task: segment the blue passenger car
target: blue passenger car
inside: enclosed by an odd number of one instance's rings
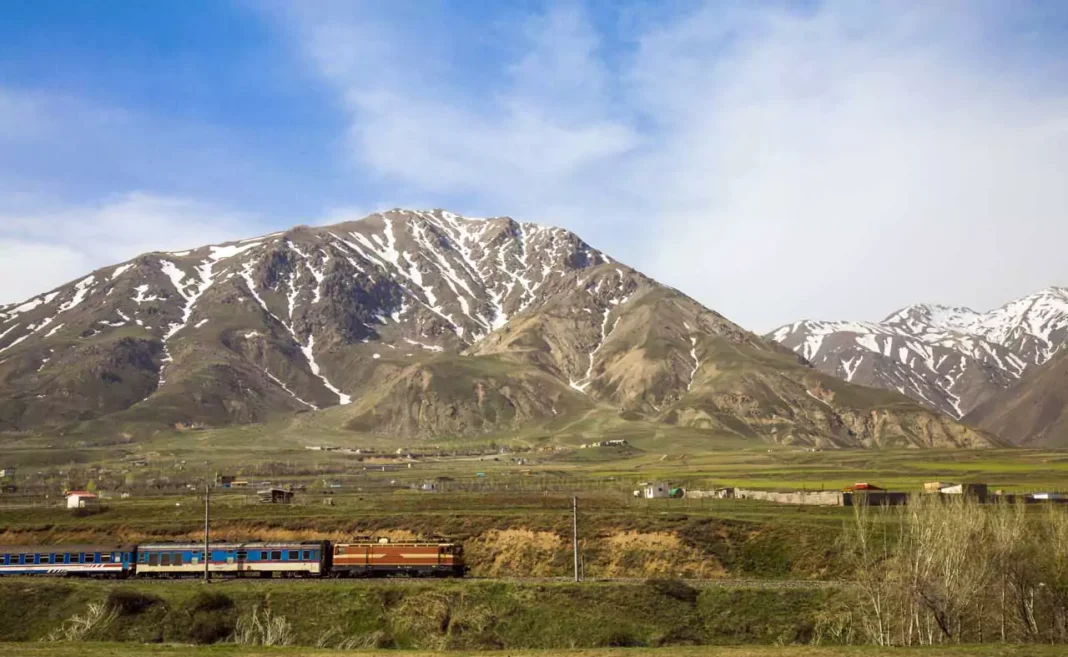
[[[235,577],[290,577],[317,576],[326,572],[326,566],[330,553],[327,541],[313,542],[275,542],[209,543],[210,555],[209,572],[216,575]],[[138,546],[136,568],[138,576],[153,577],[185,577],[202,575],[204,571],[204,547],[202,543],[151,543]]]
[[[31,545],[27,546],[0,546],[0,575],[40,575],[124,578],[133,574],[137,547],[130,545]]]

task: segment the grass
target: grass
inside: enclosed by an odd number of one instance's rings
[[[403,582],[226,582],[206,588],[198,582],[145,583],[70,582],[18,579],[0,581],[0,641],[37,641],[55,635],[55,630],[87,616],[87,610],[105,607],[107,621],[78,635],[93,640],[144,643],[210,643],[241,634],[243,620],[258,615],[277,620],[293,645],[448,650],[505,649],[544,649],[711,644],[773,644],[811,641],[819,612],[826,607],[834,592],[820,589],[801,590],[692,588],[684,584],[634,583]]]
[[[973,646],[964,645],[917,648],[895,648],[822,646],[818,647],[782,646],[627,648],[519,651],[460,651],[448,653],[456,657],[604,657],[885,657],[1059,657],[1064,650],[1057,646],[1003,646],[995,645]],[[329,657],[337,655],[381,655],[381,652],[324,650],[301,647],[271,648],[254,648],[231,646],[137,645],[105,643],[41,644],[0,643],[0,652],[8,657],[183,657],[187,655],[199,655],[219,657]],[[438,651],[389,651],[390,657],[441,657]]]

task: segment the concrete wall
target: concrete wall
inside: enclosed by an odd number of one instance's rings
[[[843,506],[845,493],[838,491],[810,491],[778,492],[744,489],[735,489],[735,497],[739,499],[748,499],[787,504],[822,506]]]

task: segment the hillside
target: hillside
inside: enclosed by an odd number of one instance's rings
[[[925,304],[910,306],[896,312],[880,322],[802,321],[780,327],[767,336],[796,352],[821,371],[849,382],[901,392],[927,407],[960,418],[987,401],[999,397],[1023,377],[1049,361],[1068,344],[1068,289],[1052,287],[984,313],[965,308]]]
[[[789,351],[748,332],[683,295],[606,256],[567,231],[501,218],[474,220],[439,210],[428,212],[395,210],[335,226],[305,227],[231,243],[169,253],[151,253],[95,272],[23,303],[0,308],[0,429],[12,431],[136,431],[139,427],[259,422],[276,415],[318,411],[335,426],[351,431],[419,438],[485,434],[601,417],[704,429],[712,433],[792,444],[839,446],[902,445],[986,445],[989,438],[893,393],[849,385],[808,367]]]
[[[967,422],[983,428],[1016,444],[1029,445],[1039,445],[1059,448],[1068,446],[1068,351],[1056,356],[1046,364],[1030,372],[1013,386],[978,406],[964,418]]]

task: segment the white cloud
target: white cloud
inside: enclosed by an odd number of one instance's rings
[[[141,253],[159,250],[175,250],[251,236],[258,225],[253,217],[193,200],[158,196],[140,192],[132,192],[91,205],[40,210],[32,213],[0,214],[0,304],[19,301],[67,282],[99,267],[127,260]]]
[[[447,64],[466,41],[429,36],[449,32],[448,25],[419,26],[418,21],[316,11],[294,3],[288,13],[304,48],[350,113],[351,153],[366,174],[380,177],[409,196],[454,200],[476,210],[562,224],[756,331],[807,316],[877,318],[910,301],[933,300],[987,307],[1050,284],[1068,283],[1061,247],[1068,235],[1068,98],[1063,65],[1038,45],[1047,9],[995,3],[944,4],[863,3],[850,0],[784,9],[708,2],[685,14],[628,17],[623,50],[606,54],[605,40],[577,4],[562,4],[512,25],[508,54],[490,65],[493,84],[481,89]]]

